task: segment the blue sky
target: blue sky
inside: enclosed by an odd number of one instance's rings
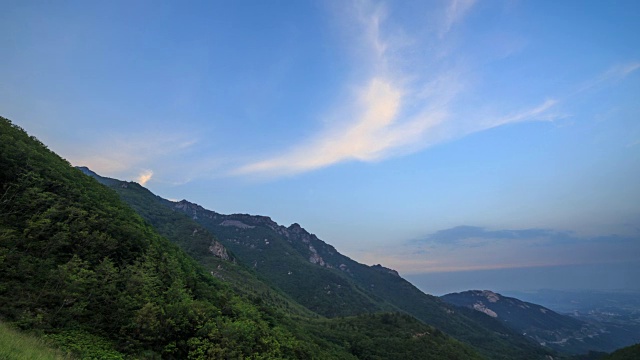
[[[479,271],[537,271],[565,267],[613,269],[640,269],[640,21],[639,1],[509,1],[437,0],[392,2],[362,1],[107,1],[3,1],[0,16],[0,114],[13,120],[73,164],[86,166],[103,175],[140,182],[161,196],[177,200],[185,198],[222,213],[238,212],[267,215],[283,225],[298,223],[349,256],[368,264],[381,263],[408,275],[446,281]],[[548,286],[562,286],[555,275],[548,275]],[[602,279],[592,287],[609,287],[611,283]]]

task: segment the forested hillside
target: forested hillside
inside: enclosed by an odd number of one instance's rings
[[[403,315],[389,314],[329,320],[297,317],[242,295],[206,270],[176,245],[170,242],[119,199],[116,193],[74,168],[40,142],[6,119],[0,118],[0,300],[0,320],[49,340],[57,347],[84,358],[189,358],[196,359],[221,358],[274,359],[279,358],[314,359],[403,358],[421,353],[430,358],[464,359],[477,357],[472,350],[430,327]]]
[[[165,200],[164,204],[172,209],[186,214],[209,230],[226,247],[235,253],[240,261],[252,268],[262,277],[304,306],[318,313],[329,317],[351,315],[380,311],[403,311],[478,349],[483,355],[493,359],[539,359],[552,354],[551,350],[545,348],[489,317],[480,317],[452,306],[431,295],[425,294],[392,270],[379,265],[369,266],[357,262],[344,255],[297,224],[287,227],[277,224],[268,217],[243,214],[223,215],[184,200],[177,202]],[[129,189],[119,188],[117,192],[124,193]]]
[[[293,314],[334,317],[359,315],[384,311],[400,311],[408,313],[425,323],[436,327],[448,334],[479,349],[486,356],[493,359],[539,359],[552,353],[495,320],[485,316],[478,316],[471,311],[455,308],[435,297],[425,294],[391,270],[380,265],[372,266],[361,264],[341,254],[334,248],[296,224],[286,227],[277,224],[267,217],[242,214],[224,215],[203,208],[187,201],[173,202],[160,198],[136,183],[102,177],[86,168],[79,169],[110,187],[161,233],[196,259],[212,274],[221,278],[238,290],[265,304]]]
[[[72,167],[34,138],[2,118],[0,140],[0,178],[2,198],[0,205],[0,271],[3,275],[0,290],[0,315],[7,321],[14,322],[24,329],[41,330],[65,346],[86,336],[104,339],[105,347],[129,354],[160,354],[170,357],[185,357],[189,354],[206,353],[232,356],[261,354],[271,357],[295,357],[315,351],[269,319],[254,306],[231,293],[227,287],[205,272],[179,248],[160,236],[114,193]]]

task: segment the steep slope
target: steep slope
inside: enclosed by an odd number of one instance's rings
[[[245,283],[244,292],[256,296],[270,304],[282,304],[282,293],[295,301],[279,308],[288,311],[296,308],[297,301],[318,314],[333,317],[392,310],[406,312],[429,324],[434,325],[457,338],[481,349],[485,355],[495,359],[526,358],[536,359],[548,354],[542,348],[493,319],[475,318],[476,314],[462,310],[452,310],[451,306],[432,296],[424,294],[393,271],[380,265],[368,266],[353,261],[296,224],[286,227],[277,224],[267,217],[240,214],[224,215],[210,211],[188,201],[172,202],[154,195],[139,184],[101,177],[85,168],[80,169],[109,186],[161,232],[185,249],[215,274],[223,276],[232,284]],[[207,248],[212,241],[219,241],[237,260],[237,266],[216,258]],[[275,294],[253,276],[265,281],[278,289]],[[201,235],[208,234],[199,227],[204,226],[215,238],[192,236],[194,232]],[[171,233],[163,232],[163,228],[185,229]],[[174,226],[177,220],[184,225]],[[195,223],[187,225],[187,220]]]
[[[541,344],[566,353],[581,354],[590,351],[603,351],[602,335],[597,327],[568,316],[559,314],[545,307],[498,294],[487,290],[482,291],[475,290],[458,293],[447,294],[440,298],[454,305],[470,308],[502,321],[506,325],[513,329],[530,337]]]
[[[212,275],[231,285],[236,291],[250,297],[291,314],[315,317],[317,314],[300,305],[281,292],[276,290],[259,279],[254,271],[237,263],[234,254],[225,247],[204,227],[181,212],[173,211],[162,204],[164,200],[137,183],[124,181],[100,176],[86,167],[77,168],[112,189],[146,221],[150,224],[162,235],[177,245],[202,265]]]
[[[333,247],[309,233],[296,223],[286,228],[266,217],[243,214],[223,215],[184,200],[177,202],[163,200],[164,204],[172,209],[186,214],[209,230],[223,244],[235,254],[239,261],[253,268],[263,278],[306,307],[320,314],[331,317],[392,310],[403,311],[475,347],[488,357],[496,359],[539,359],[551,353],[496,320],[484,317],[474,318],[475,314],[459,310],[433,296],[427,295],[399,276],[397,272],[379,265],[369,266],[357,262],[341,254]]]
[[[332,320],[292,318],[267,306],[260,306],[236,294],[224,283],[207,272],[183,251],[160,235],[111,190],[85,175],[49,150],[44,145],[4,118],[0,118],[0,275],[0,320],[49,338],[58,347],[74,353],[78,358],[115,359],[131,358],[204,359],[215,358],[238,359],[357,359],[360,353],[356,343],[371,344],[370,354],[385,356],[385,346],[393,344],[403,353],[411,354],[428,348],[434,359],[454,359],[479,358],[471,349],[447,337],[439,336],[434,329],[421,323],[402,320],[400,315],[348,318],[340,322]],[[332,329],[341,325],[357,330],[347,333]],[[170,226],[182,224],[176,217]],[[227,263],[232,264],[232,256],[227,256]],[[211,245],[212,238],[202,237]],[[366,328],[358,332],[359,323]],[[220,257],[225,252],[213,251]]]
[[[234,295],[225,285],[206,273],[186,254],[160,236],[113,192],[72,167],[38,141],[4,118],[0,118],[0,313],[2,319],[23,328],[47,333],[61,345],[77,348],[73,343],[81,340],[91,344],[105,343],[105,348],[144,357],[157,355],[185,358],[189,355],[203,352],[225,356],[259,355],[294,358],[317,351],[318,347],[301,341],[250,303]]]

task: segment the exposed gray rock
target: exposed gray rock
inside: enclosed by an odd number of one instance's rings
[[[215,256],[228,261],[230,260],[230,258],[225,247],[220,243],[214,240],[209,247],[209,251]]]

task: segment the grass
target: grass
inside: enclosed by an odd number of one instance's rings
[[[58,351],[53,349],[40,339],[30,335],[22,333],[12,328],[6,324],[0,322],[0,360],[54,360],[71,359]]]

